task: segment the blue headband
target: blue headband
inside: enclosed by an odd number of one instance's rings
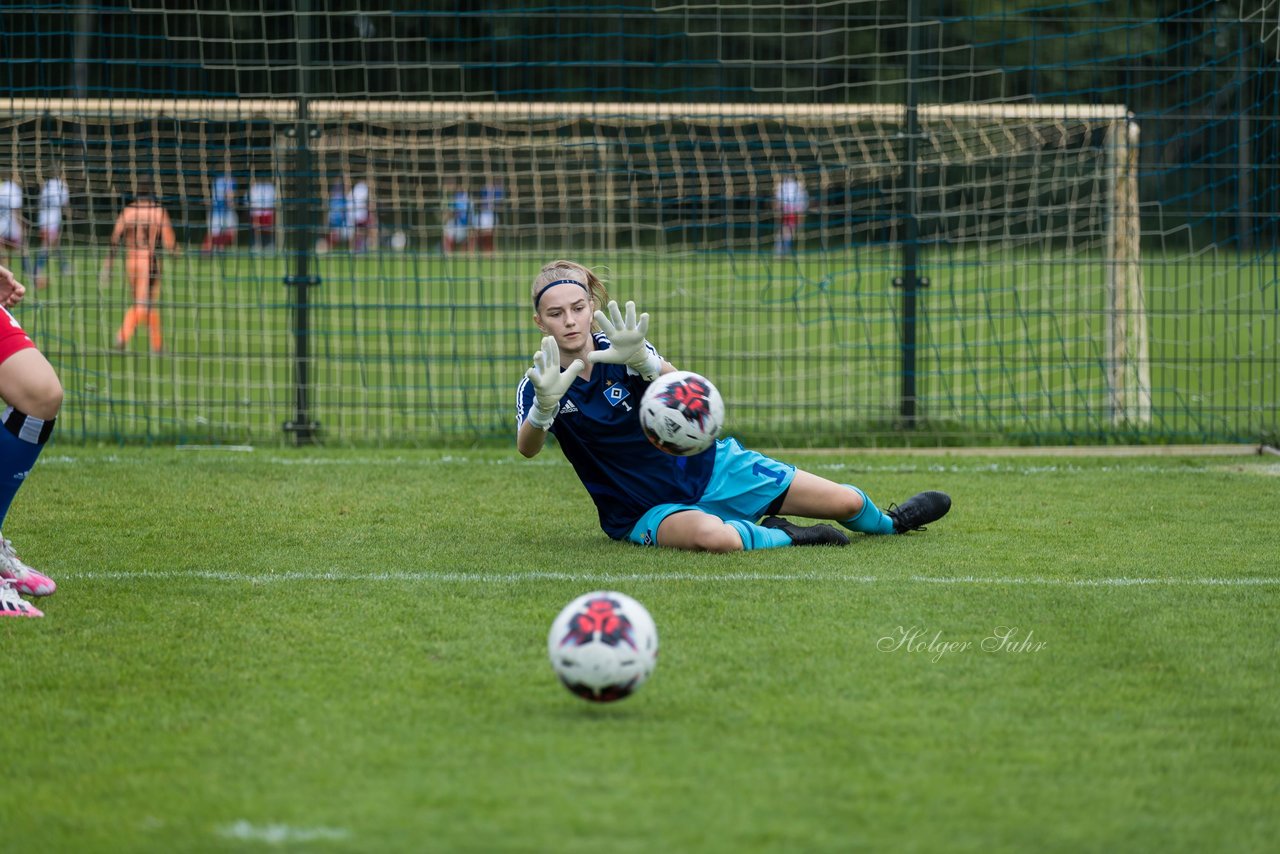
[[[551,282],[545,286],[535,295],[534,302],[535,311],[537,310],[540,300],[547,290],[558,285],[569,283],[577,285],[589,294],[588,288],[579,281],[572,279],[560,279]]]

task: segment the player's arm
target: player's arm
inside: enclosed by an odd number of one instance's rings
[[[547,429],[535,427],[526,417],[519,427],[517,434],[517,449],[524,458],[532,458],[541,452],[546,443]]]
[[[517,439],[517,450],[528,459],[539,454],[545,443],[546,436],[559,410],[560,400],[585,367],[585,363],[579,358],[561,372],[559,349],[553,336],[545,336],[542,341],[541,349],[533,356],[533,365],[525,374],[535,390],[533,405],[518,428]]]
[[[0,303],[6,308],[11,308],[15,306],[23,299],[26,289],[6,267],[0,265]]]
[[[109,239],[109,255],[114,253],[115,250],[121,242],[126,225],[128,211],[124,210],[118,216]]]
[[[163,246],[166,251],[172,254],[177,254],[176,236],[169,216],[167,211],[161,210],[162,224],[161,240]]]

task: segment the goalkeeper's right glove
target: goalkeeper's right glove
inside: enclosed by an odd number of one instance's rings
[[[544,431],[550,428],[559,410],[559,401],[585,367],[585,363],[578,358],[562,372],[560,368],[560,356],[555,337],[547,336],[542,339],[541,349],[533,356],[533,366],[525,373],[535,389],[534,405],[526,419],[535,427]]]

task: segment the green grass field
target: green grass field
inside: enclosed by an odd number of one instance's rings
[[[23,557],[61,582],[43,620],[4,620],[0,635],[8,663],[0,743],[6,796],[5,851],[896,851],[1269,851],[1280,829],[1280,672],[1276,669],[1280,470],[1274,457],[1101,458],[783,455],[820,474],[862,486],[883,505],[927,487],[951,492],[955,510],[924,534],[856,541],[849,547],[715,556],[648,550],[609,541],[597,528],[591,503],[557,450],[526,462],[510,451],[102,449],[55,443],[42,458],[4,525]],[[557,610],[577,594],[602,587],[624,590],[649,606],[663,646],[656,675],[636,696],[613,706],[588,705],[558,686],[545,656],[545,634]],[[1010,626],[1012,649],[982,649]]]
[[[506,444],[511,440],[515,387],[537,346],[527,289],[538,267],[562,253],[609,269],[614,297],[635,300],[652,315],[651,339],[673,363],[709,374],[725,394],[734,431],[754,444],[844,447],[905,442],[897,422],[901,389],[899,259],[892,246],[867,246],[780,259],[768,254],[619,253],[590,250],[445,258],[437,254],[332,254],[320,259],[310,315],[311,412],[328,444],[406,446]],[[1150,424],[1114,419],[1108,387],[1112,355],[1106,266],[1098,256],[993,248],[980,253],[931,250],[924,257],[932,285],[920,297],[917,409],[923,425],[912,442],[921,444],[1259,441],[1280,435],[1280,312],[1272,256],[1146,254],[1144,259],[1152,401]],[[97,250],[72,252],[73,269],[33,296],[18,315],[57,367],[70,396],[63,437],[126,442],[287,442],[281,425],[295,418],[294,350],[286,258],[237,252],[210,258],[191,252],[168,263],[162,297],[166,352],[152,357],[142,336],[123,354],[110,348],[127,303],[122,281],[99,288]]]

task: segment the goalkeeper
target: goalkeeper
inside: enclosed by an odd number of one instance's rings
[[[894,534],[919,529],[945,516],[951,505],[947,494],[925,491],[882,513],[860,488],[836,483],[744,448],[734,438],[722,439],[703,452],[683,458],[663,453],[648,441],[639,423],[639,401],[649,381],[676,368],[662,359],[647,340],[648,314],[636,315],[634,304],[628,302],[626,317],[608,297],[604,284],[590,269],[570,261],[556,261],[542,268],[532,284],[534,321],[545,337],[517,391],[517,449],[528,459],[542,451],[549,432],[554,436],[597,507],[601,528],[613,539],[688,550],[727,552],[798,545],[848,545],[848,536],[831,524],[797,525],[783,515],[833,520],[848,530],[870,534]],[[598,309],[607,304],[609,316]]]

